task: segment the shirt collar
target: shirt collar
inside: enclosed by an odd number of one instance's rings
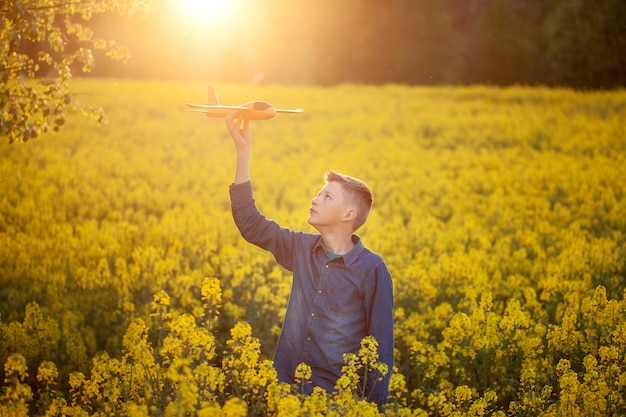
[[[360,237],[356,235],[352,235],[352,239],[355,245],[349,252],[343,255],[336,259],[342,258],[346,265],[350,265],[356,261],[363,250],[364,246]],[[321,235],[320,235],[312,249],[313,251],[320,250],[326,250],[323,246],[323,241]]]

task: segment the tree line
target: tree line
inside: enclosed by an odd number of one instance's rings
[[[233,28],[215,33],[175,29],[181,23],[169,16],[169,22],[156,18],[132,26],[127,41],[136,60],[128,65],[105,65],[96,69],[92,74],[117,76],[206,79],[239,82],[255,81],[327,85],[349,82],[360,83],[381,83],[466,85],[471,84],[509,85],[514,84],[560,86],[589,89],[622,87],[626,85],[626,2],[619,0],[396,0],[382,2],[373,0],[311,1],[259,0],[245,6]],[[176,44],[174,48],[164,51],[165,39]],[[194,36],[202,41],[194,46],[189,42]]]

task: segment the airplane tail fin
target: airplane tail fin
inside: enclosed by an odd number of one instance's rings
[[[212,85],[208,85],[208,105],[219,105],[219,100],[215,89]]]

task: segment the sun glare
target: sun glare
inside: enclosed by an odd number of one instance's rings
[[[186,18],[191,21],[202,23],[219,21],[225,19],[230,19],[235,12],[237,1],[235,0],[180,0],[180,7]]]
[[[193,14],[201,14],[203,15],[213,13],[218,13],[222,9],[228,6],[228,0],[182,0],[181,4],[185,12]]]

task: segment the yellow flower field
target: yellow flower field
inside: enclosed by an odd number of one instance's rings
[[[311,198],[317,193],[328,168],[364,179],[374,191],[375,209],[360,234],[368,247],[384,256],[394,281],[396,321],[396,358],[386,416],[554,416],[625,415],[626,407],[626,91],[596,92],[535,88],[365,86],[345,85],[330,88],[222,85],[217,90],[224,105],[261,99],[283,108],[303,107],[304,113],[253,123],[252,176],[259,209],[286,227],[309,230],[306,220]],[[277,383],[271,360],[290,288],[290,274],[276,265],[272,256],[242,241],[231,218],[227,187],[234,180],[235,150],[222,121],[184,112],[184,101],[205,102],[206,84],[110,80],[74,80],[74,100],[105,107],[110,122],[103,126],[73,113],[61,131],[22,145],[3,144],[0,149],[0,415],[149,416],[366,416],[379,414],[356,385],[360,368],[376,363],[375,341],[365,341],[359,356],[348,357],[336,394],[317,391],[308,396]],[[303,366],[297,376],[305,384],[308,372]]]

